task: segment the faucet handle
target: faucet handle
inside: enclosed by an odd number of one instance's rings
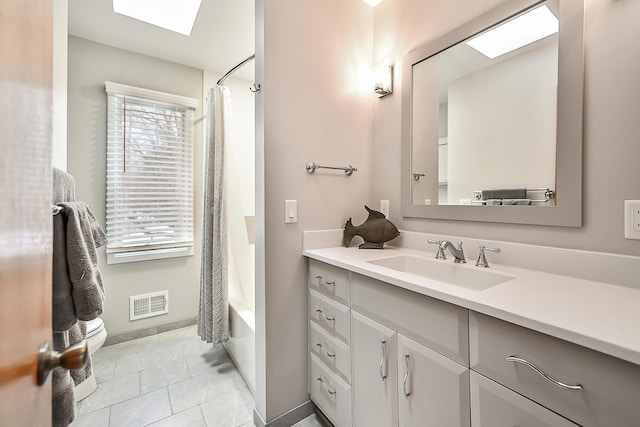
[[[462,246],[463,246],[463,242],[457,242],[457,249],[459,253],[458,254],[454,254],[455,258],[454,262],[457,263],[466,263],[466,261],[464,253]]]
[[[479,247],[480,250],[477,262],[476,261],[476,266],[479,267],[483,268],[487,268],[490,266],[489,265],[486,258],[485,252],[487,251],[496,253],[500,253],[502,249],[496,248],[492,248],[481,245]]]
[[[443,260],[447,259],[446,258],[446,257],[443,250],[442,243],[445,241],[439,240],[435,240],[429,239],[428,242],[430,244],[437,244],[438,246],[438,250],[436,255],[436,259]]]

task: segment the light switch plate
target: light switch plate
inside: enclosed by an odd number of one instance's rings
[[[640,240],[640,200],[625,200],[624,205],[624,219],[625,239],[636,239]]]
[[[284,211],[285,215],[285,223],[289,224],[290,223],[296,223],[297,221],[297,200],[285,200],[285,207]]]

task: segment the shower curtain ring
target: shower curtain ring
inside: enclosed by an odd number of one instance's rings
[[[260,92],[261,88],[260,84],[255,84],[252,86],[254,87],[249,89],[254,93]]]

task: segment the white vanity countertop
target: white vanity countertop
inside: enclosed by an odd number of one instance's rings
[[[484,290],[472,290],[375,265],[366,261],[407,255],[434,260],[432,253],[403,248],[387,247],[383,250],[361,250],[356,247],[330,247],[332,248],[304,250],[304,256],[339,267],[410,290],[557,337],[640,365],[640,290],[616,285],[547,273],[492,263],[487,271],[513,276],[513,279]],[[456,267],[479,270],[472,259],[465,264],[457,264]],[[448,259],[436,262],[453,263],[453,257],[447,254]]]

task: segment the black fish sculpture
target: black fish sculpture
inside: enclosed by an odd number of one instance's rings
[[[383,249],[384,243],[393,239],[400,235],[400,233],[395,225],[385,218],[384,214],[378,211],[373,210],[365,206],[369,214],[367,220],[362,224],[358,226],[354,226],[351,218],[346,222],[343,237],[343,245],[348,248],[354,236],[359,236],[364,239],[364,243],[359,246],[359,249]]]

